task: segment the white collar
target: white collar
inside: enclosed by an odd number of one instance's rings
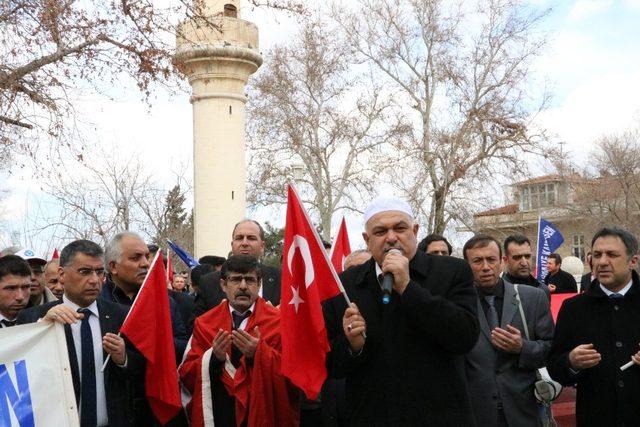
[[[0,314],[0,322],[1,320],[5,320],[11,322],[12,322],[16,321],[17,317],[13,319],[10,319],[5,316],[1,313]]]
[[[633,279],[631,279],[626,286],[616,293],[624,296],[631,288],[633,283]],[[615,293],[611,291],[605,287],[601,284],[600,283],[600,287],[607,296],[614,294]]]
[[[375,264],[376,277],[378,277],[383,273],[380,266],[379,266],[377,262]]]
[[[235,309],[232,307],[230,303],[228,303],[228,307],[231,315],[232,313],[232,316],[234,312],[240,315],[246,315],[244,314],[248,312],[253,314],[255,306],[256,303],[254,302],[245,312],[241,313],[240,313]]]
[[[65,293],[63,296],[63,303],[68,306],[72,308],[75,312],[76,311],[81,308],[83,308],[87,309],[97,318],[99,318],[99,314],[97,306],[97,303],[94,299],[93,303],[86,307],[81,307],[69,299]]]

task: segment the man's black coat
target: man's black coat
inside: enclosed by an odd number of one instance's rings
[[[104,372],[105,393],[109,426],[135,426],[134,415],[136,403],[133,396],[133,382],[144,382],[144,362],[141,355],[135,351],[127,348],[127,368],[120,368],[114,362],[109,362]],[[98,299],[97,302],[100,326],[102,337],[108,332],[117,334],[128,312],[128,308],[121,305]],[[76,353],[70,325],[64,325],[67,346],[76,401],[79,405],[81,385],[78,363],[78,357]],[[43,317],[51,307],[62,303],[62,301],[56,301],[37,306],[22,311],[18,317],[18,324],[32,323]],[[108,354],[104,352],[104,359]],[[127,342],[127,347],[131,346]]]
[[[619,370],[640,348],[640,284],[638,274],[633,271],[633,285],[622,301],[616,302],[607,297],[600,287],[597,281],[593,282],[589,290],[574,297],[564,301],[557,318],[555,334],[547,366],[552,377],[564,385],[577,384],[576,416],[577,426],[640,426],[640,366],[635,365],[624,371]],[[569,353],[580,344],[592,344],[602,357],[600,363],[594,367],[582,370],[576,375],[570,371]]]
[[[551,285],[555,285],[557,287],[553,294],[566,293],[577,293],[577,284],[574,277],[569,273],[561,269],[554,274],[549,273],[545,278],[544,282],[547,286]]]
[[[410,282],[402,296],[394,292],[388,305],[382,305],[382,292],[376,277],[374,259],[341,273],[341,279],[352,302],[357,305],[367,324],[366,339],[362,354],[352,356],[342,328],[342,319],[347,306],[343,296],[339,295],[326,302],[323,306],[331,350],[327,362],[331,375],[337,378],[346,377],[346,396],[351,425],[364,426],[413,426],[418,425],[441,426],[471,426],[473,422],[464,369],[463,355],[472,349],[478,339],[479,329],[476,311],[476,297],[472,282],[472,273],[467,263],[454,257],[428,255],[419,251],[410,262]]]
[[[592,280],[593,280],[591,272],[582,275],[580,285],[580,292],[585,292],[590,288]]]
[[[184,324],[186,330],[187,336],[191,336],[192,332],[192,326],[188,325],[188,321],[191,317],[195,308],[195,304],[193,296],[187,293],[173,290],[169,290],[169,296],[174,300],[177,305],[180,316]]]
[[[201,277],[199,284],[200,290],[195,299],[195,308],[194,313],[189,322],[192,327],[195,318],[215,307],[226,297],[220,285],[220,271],[214,271]],[[262,273],[262,297],[267,301],[271,302],[274,307],[280,304],[281,283],[281,269],[264,265],[261,265]]]
[[[173,298],[169,298],[170,314],[171,319],[174,344],[176,355],[176,362],[178,365],[181,361],[190,336],[188,333],[180,313],[179,307],[177,303]],[[129,310],[134,300],[130,298],[119,288],[115,284],[109,277],[102,287],[99,297],[100,299],[123,305]],[[167,290],[169,296],[171,291]]]

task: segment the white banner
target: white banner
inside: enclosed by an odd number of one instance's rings
[[[53,426],[74,427],[79,426],[79,422],[64,331],[62,324],[46,322],[39,322],[31,324],[0,329],[0,426],[32,427]]]

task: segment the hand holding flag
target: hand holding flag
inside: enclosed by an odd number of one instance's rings
[[[325,363],[326,353],[330,350],[322,311],[321,302],[342,292],[346,296],[335,271],[328,258],[320,239],[310,221],[292,185],[288,186],[288,200],[283,255],[281,302],[282,372],[294,384],[303,390],[308,398],[316,398],[327,375]]]
[[[168,293],[166,289],[166,275],[163,263],[157,259],[162,256],[159,250],[152,262],[150,269],[142,285],[120,330],[139,351],[147,361],[145,379],[146,395],[154,415],[163,425],[176,416],[181,408],[181,400],[178,382]]]

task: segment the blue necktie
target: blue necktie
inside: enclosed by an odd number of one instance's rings
[[[90,309],[79,309],[78,312],[84,314],[81,325],[81,380],[80,421],[82,427],[96,426],[97,422],[97,416],[96,377],[93,340],[89,319],[91,315]]]
[[[615,302],[619,302],[620,300],[624,299],[624,295],[617,293],[613,293],[609,295],[609,298]]]

